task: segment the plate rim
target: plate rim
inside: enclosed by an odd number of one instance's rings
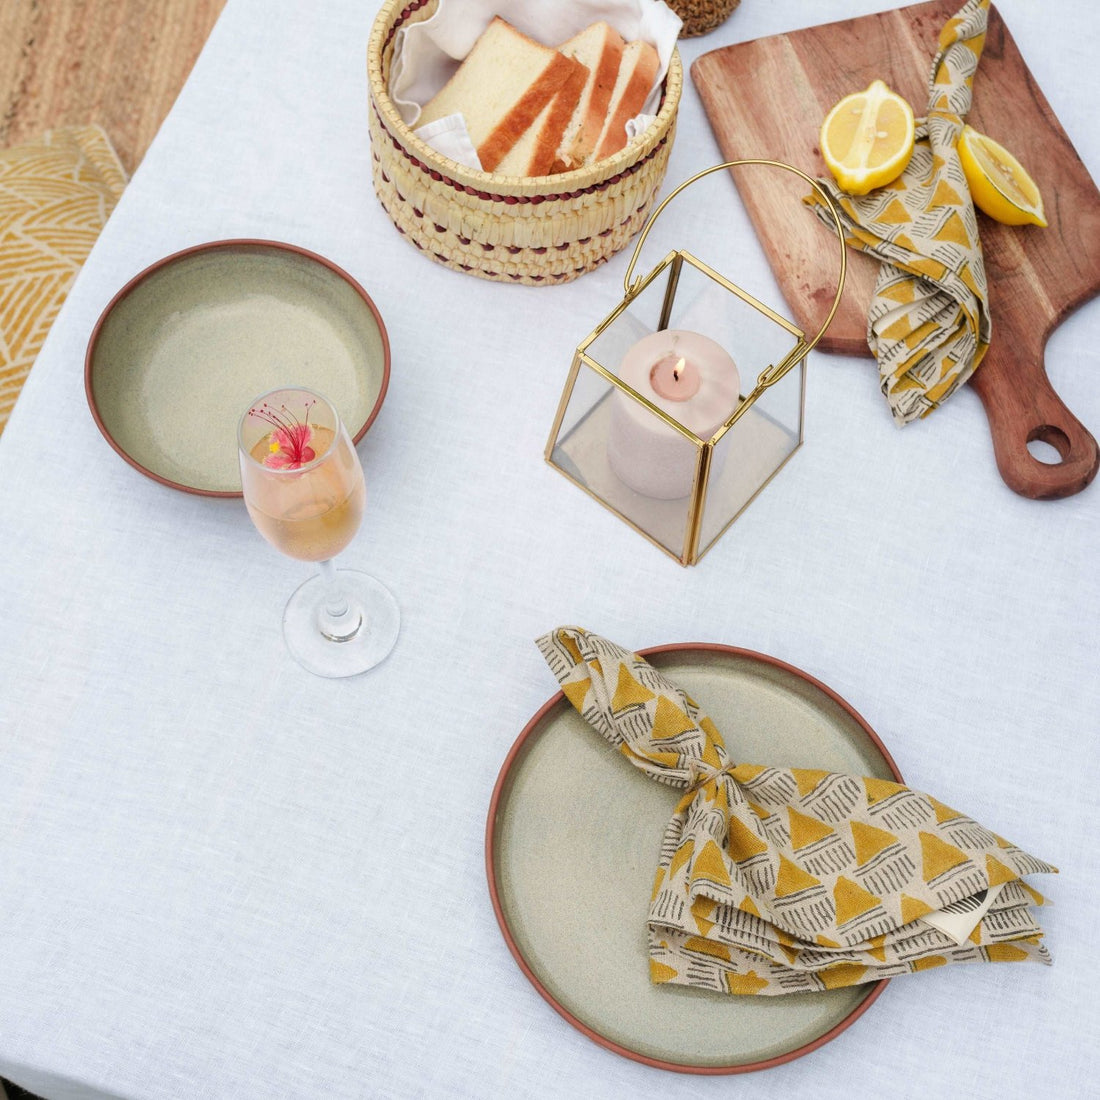
[[[835,1038],[853,1024],[882,994],[891,979],[882,979],[872,984],[869,992],[845,1017],[819,1036],[789,1051],[750,1063],[714,1066],[701,1066],[665,1060],[633,1050],[601,1034],[579,1019],[557,1000],[541,981],[523,955],[509,927],[503,910],[494,862],[494,836],[496,823],[508,778],[514,765],[549,713],[563,703],[570,705],[560,689],[545,702],[527,722],[511,747],[499,771],[490,801],[485,830],[485,867],[491,902],[499,928],[514,960],[542,998],[571,1025],[597,1044],[623,1057],[662,1070],[705,1076],[731,1075],[759,1071],[787,1063],[812,1052]],[[773,656],[749,649],[720,643],[679,642],[648,647],[635,651],[644,658],[682,652],[715,652],[772,666],[791,674],[819,690],[837,704],[860,726],[879,752],[897,782],[905,782],[888,748],[863,716],[832,688],[800,668]]]
[[[97,428],[111,448],[132,467],[159,484],[195,495],[218,498],[242,498],[242,490],[210,489],[173,480],[145,466],[129,454],[115,439],[100,414],[93,392],[94,356],[102,329],[118,305],[140,285],[162,269],[192,256],[208,252],[231,251],[247,248],[275,250],[303,257],[328,269],[345,282],[357,293],[374,317],[382,343],[383,357],[381,386],[367,419],[353,435],[353,445],[360,441],[378,416],[388,389],[391,367],[391,349],[387,330],[378,307],[365,289],[350,273],[328,258],[302,246],[272,239],[244,237],[221,239],[192,245],[163,256],[134,275],[113,295],[98,317],[87,342],[84,361],[84,384],[86,400]]]

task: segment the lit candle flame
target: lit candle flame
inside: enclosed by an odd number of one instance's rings
[[[685,368],[685,359],[681,356],[674,367],[672,372],[674,381],[679,383],[681,370]]]

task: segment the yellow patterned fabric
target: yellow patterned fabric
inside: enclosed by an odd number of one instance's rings
[[[560,628],[539,639],[538,646],[566,696],[579,713],[635,766],[657,781],[685,789],[662,841],[648,919],[651,979],[731,993],[766,995],[818,991],[898,976],[948,964],[1050,959],[1031,908],[1044,900],[1021,876],[1057,870],[930,796],[878,778],[732,762],[715,725],[689,696],[642,658],[601,637],[576,628]],[[975,912],[985,890],[995,899],[970,931],[953,937],[932,923],[946,908]]]
[[[74,279],[126,185],[126,174],[104,132],[96,125],[53,129],[39,141],[0,151],[0,433],[5,426],[26,377]]]
[[[846,194],[831,180],[820,181],[835,203],[850,246],[883,260],[868,315],[868,343],[878,363],[881,386],[896,422],[902,425],[929,414],[971,376],[988,348],[992,330],[985,270],[975,211],[955,146],[972,102],[972,84],[984,44],[990,0],[970,0],[943,27],[932,68],[927,118],[918,123],[916,144],[909,164],[897,181],[857,198]],[[820,217],[832,224],[819,196],[809,197]]]

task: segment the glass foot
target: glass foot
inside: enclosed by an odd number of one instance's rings
[[[378,665],[393,649],[399,632],[400,614],[396,600],[387,588],[368,574],[351,570],[336,570],[340,586],[349,603],[361,613],[362,621],[358,629],[345,640],[332,640],[321,631],[318,616],[325,599],[325,584],[320,576],[311,577],[297,589],[286,606],[283,623],[285,640],[292,656],[309,671],[320,676],[335,678],[357,675]]]

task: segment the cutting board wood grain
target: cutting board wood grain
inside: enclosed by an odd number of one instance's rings
[[[1095,477],[1100,460],[1096,441],[1056,394],[1045,372],[1044,349],[1050,333],[1074,309],[1100,292],[1100,193],[1040,89],[998,12],[991,8],[986,42],[974,86],[974,101],[968,122],[1010,148],[1033,175],[1044,197],[1049,227],[1007,227],[978,214],[990,290],[993,336],[990,350],[969,382],[986,408],[999,473],[1013,490],[1029,498],[1064,497],[1080,491]],[[960,5],[960,0],[933,1],[725,47],[698,57],[691,73],[725,159],[762,158],[785,161],[816,177],[828,175],[818,147],[819,124],[836,100],[880,77],[907,99],[919,117],[926,112],[928,75],[941,27]],[[828,229],[800,202],[808,188],[792,174],[756,166],[733,169],[737,186],[797,324],[810,334],[819,328],[835,293],[838,264]],[[871,355],[866,342],[866,317],[879,262],[849,249],[849,273],[839,311],[818,347],[848,354]],[[1062,461],[1048,464],[1032,455],[1027,443],[1040,439],[1055,448]]]

